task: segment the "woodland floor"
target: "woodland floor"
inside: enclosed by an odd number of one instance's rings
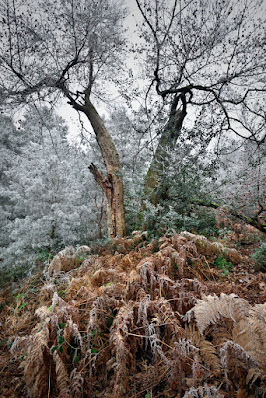
[[[86,257],[79,267],[51,278],[42,272],[25,281],[16,295],[12,295],[10,287],[1,292],[0,300],[1,308],[0,333],[1,346],[0,369],[0,397],[69,397],[144,398],[219,397],[229,398],[266,397],[266,367],[265,363],[266,347],[266,274],[257,269],[249,255],[259,246],[259,242],[247,244],[214,238],[210,240],[198,235],[182,233],[147,242],[143,239],[116,239],[108,246],[100,248],[97,253]]]

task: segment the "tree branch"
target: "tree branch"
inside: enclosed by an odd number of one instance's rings
[[[98,169],[92,162],[91,165],[88,167],[90,171],[94,177],[95,181],[99,184],[104,191],[106,191],[106,182],[104,177]]]
[[[260,209],[253,217],[249,217],[231,208],[228,208],[230,214],[243,221],[246,223],[251,225],[257,229],[264,233],[266,233],[266,224],[261,222],[259,219],[259,215],[266,210],[260,205]],[[222,205],[211,202],[207,202],[203,200],[195,200],[190,203],[200,206],[208,207],[212,208],[217,209],[222,206]]]

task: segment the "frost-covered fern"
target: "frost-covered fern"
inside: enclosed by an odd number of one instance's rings
[[[218,395],[218,391],[216,387],[214,386],[208,387],[210,386],[203,386],[205,387],[201,387],[195,388],[193,387],[188,390],[183,397],[184,398],[216,398]]]
[[[184,319],[190,321],[194,316],[198,327],[201,333],[211,324],[215,324],[223,318],[227,318],[232,320],[236,322],[244,317],[248,315],[248,313],[250,306],[247,301],[240,298],[234,294],[227,295],[222,293],[219,297],[215,295],[211,296],[212,295],[207,296],[202,300],[198,300],[197,304],[187,313]]]

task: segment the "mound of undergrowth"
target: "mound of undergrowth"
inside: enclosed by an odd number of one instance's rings
[[[6,397],[104,397],[108,398],[203,397],[263,397],[266,393],[266,333],[265,274],[254,271],[254,262],[234,248],[228,248],[219,242],[188,233],[181,233],[147,243],[140,241],[136,247],[130,239],[117,239],[112,242],[112,250],[102,248],[101,254],[87,255],[78,268],[50,276],[48,272],[35,276],[24,285],[14,300],[2,295],[1,343],[3,350],[1,361],[1,396]]]

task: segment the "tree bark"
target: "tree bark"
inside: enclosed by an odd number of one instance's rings
[[[95,108],[91,102],[90,99],[86,98],[86,104],[82,109],[88,118],[92,126],[95,133],[97,142],[100,148],[106,168],[107,174],[106,179],[101,173],[94,164],[91,164],[89,168],[96,181],[104,191],[107,199],[108,207],[110,211],[109,220],[109,224],[111,227],[108,234],[113,237],[118,236],[122,237],[126,235],[124,200],[124,193],[123,182],[121,174],[121,167],[118,153],[113,141],[102,120]]]
[[[182,111],[177,111],[174,116],[171,116],[167,125],[162,133],[155,153],[145,178],[144,189],[145,200],[146,199],[156,206],[159,204],[161,199],[166,199],[167,195],[167,188],[164,183],[164,176],[167,172],[168,167],[169,167],[168,150],[173,149],[179,136],[181,131],[182,125],[181,119],[183,119]]]
[[[142,229],[153,228],[142,223],[142,215],[146,208],[145,201],[149,202],[156,207],[157,207],[159,203],[167,199],[168,195],[167,190],[168,192],[169,187],[165,180],[165,176],[169,166],[169,151],[175,147],[181,132],[184,119],[186,115],[186,103],[185,96],[180,95],[175,97],[172,103],[171,109],[168,122],[161,134],[158,145],[149,168],[144,181],[144,197],[138,217],[138,225],[141,225]],[[176,110],[180,98],[182,102],[182,109]]]
[[[84,105],[82,105],[75,100],[67,88],[64,81],[57,82],[57,87],[61,89],[64,94],[69,100],[69,104],[76,110],[85,114],[90,122],[95,134],[105,165],[107,173],[106,179],[101,173],[94,164],[90,164],[89,168],[96,181],[101,187],[105,193],[108,205],[107,208],[107,213],[110,213],[107,223],[110,227],[108,233],[112,237],[120,236],[122,237],[126,236],[125,212],[124,203],[124,189],[121,171],[119,156],[114,143],[110,134],[106,128],[102,119],[93,105],[90,99],[91,84],[85,92]]]
[[[180,94],[180,95],[174,97],[171,107],[169,118],[168,122],[161,134],[158,145],[145,179],[144,190],[145,199],[147,199],[156,206],[158,205],[161,199],[165,199],[167,196],[167,187],[164,183],[164,176],[167,171],[169,166],[168,151],[174,148],[181,132],[184,119],[186,115],[186,100],[185,95]],[[176,109],[180,99],[182,102],[182,108],[177,110]]]

